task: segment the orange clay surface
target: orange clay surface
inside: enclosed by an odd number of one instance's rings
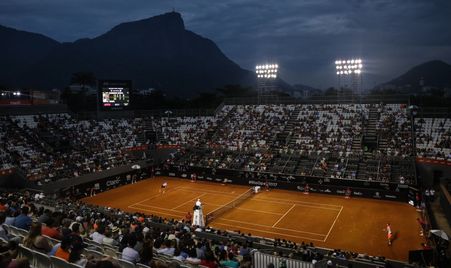
[[[405,203],[359,198],[346,199],[341,196],[318,194],[310,194],[281,190],[261,191],[251,197],[235,208],[230,210],[211,222],[210,226],[219,229],[242,232],[269,238],[283,238],[297,242],[313,242],[316,246],[334,249],[336,248],[406,261],[408,257],[409,250],[421,249],[423,238],[419,236],[419,226],[415,220],[419,215],[415,208]],[[157,215],[168,218],[182,219],[193,207],[196,200],[200,198],[203,204],[204,215],[228,203],[247,191],[250,187],[234,185],[222,185],[218,183],[204,182],[194,182],[184,179],[158,177],[110,190],[82,200],[87,203],[117,208],[130,212],[137,212]],[[388,245],[385,227],[387,223],[391,224],[394,240],[391,246]],[[164,181],[168,181],[168,187],[165,193],[160,193],[160,186]]]

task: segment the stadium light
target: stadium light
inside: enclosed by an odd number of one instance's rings
[[[278,64],[264,64],[262,65],[256,65],[255,70],[256,68],[256,72],[257,78],[268,79],[273,79],[277,78],[278,68]]]
[[[354,59],[349,59],[343,60],[345,59],[340,59],[335,61],[336,71],[337,75],[360,75],[362,72],[363,66],[362,61],[363,63],[362,59],[358,58],[352,58]]]

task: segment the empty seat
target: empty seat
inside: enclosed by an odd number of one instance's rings
[[[71,263],[70,263],[63,259],[53,256],[51,256],[50,259],[52,264],[52,268],[77,268],[81,267],[81,266]]]
[[[45,254],[41,253],[37,251],[33,251],[34,261],[34,267],[39,268],[48,268],[52,267],[51,264],[52,263],[49,256]]]
[[[121,259],[118,260],[121,267],[124,268],[135,268],[135,264],[131,262]]]

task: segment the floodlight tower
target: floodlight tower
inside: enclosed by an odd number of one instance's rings
[[[278,91],[277,81],[278,71],[279,65],[273,63],[272,64],[268,64],[256,65],[255,70],[256,68],[257,84],[257,88],[259,100],[260,103],[261,97],[268,97],[272,96],[273,92]]]
[[[340,88],[350,82],[351,88],[354,92],[360,95],[361,91],[362,83],[362,75],[363,63],[362,59],[358,58],[357,59],[337,60],[335,61],[336,73],[338,77],[338,82]]]

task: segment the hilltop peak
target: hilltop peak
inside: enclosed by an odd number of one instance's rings
[[[451,65],[443,61],[439,60],[432,60],[418,65],[412,68],[405,73],[398,77],[384,84],[386,85],[405,86],[409,85],[415,87],[423,85],[425,86],[444,87],[451,87]]]
[[[131,30],[135,31],[139,30],[140,31],[148,31],[157,28],[161,29],[168,32],[181,31],[185,30],[185,27],[183,19],[180,13],[176,12],[170,12],[141,20],[122,23],[114,27],[110,32],[127,32],[127,33]]]

